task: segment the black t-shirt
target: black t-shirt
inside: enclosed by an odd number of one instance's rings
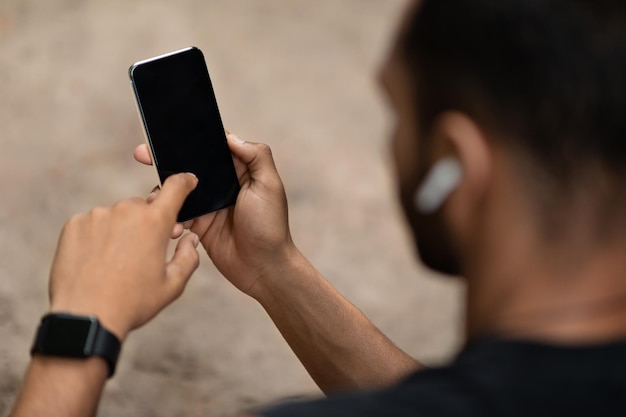
[[[362,416],[471,417],[475,416],[526,417],[583,417],[626,416],[626,341],[600,345],[569,347],[526,342],[490,339],[474,343],[465,348],[449,366],[417,372],[398,385],[380,391],[345,393],[310,402],[286,404],[256,413],[268,417],[309,417]]]

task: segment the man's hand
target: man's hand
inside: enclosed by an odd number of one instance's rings
[[[94,209],[88,213],[72,217],[63,228],[52,267],[49,286],[51,311],[94,315],[122,341],[131,330],[143,325],[181,294],[189,278],[198,265],[198,236],[192,233],[181,238],[171,259],[167,260],[167,246],[176,222],[176,217],[186,197],[196,186],[197,178],[189,174],[178,174],[167,178],[160,193],[145,201],[138,199],[125,200],[110,207]],[[36,355],[32,360],[20,395],[10,416],[28,416],[61,415],[69,417],[95,415],[98,403],[108,372],[105,362],[97,357],[82,360]]]
[[[284,188],[275,167],[270,150],[266,145],[242,141],[228,133],[228,142],[234,161],[241,188],[236,205],[198,218],[184,225],[198,235],[206,251],[221,273],[243,292],[255,296],[255,284],[274,274],[273,268],[279,268],[298,253],[291,239],[288,224],[287,204]],[[136,148],[134,155],[136,160],[146,165],[151,163],[150,155],[146,145],[141,145]]]
[[[50,294],[51,310],[96,315],[104,325],[123,340],[130,331],[143,325],[181,294],[189,278],[198,265],[198,236],[191,233],[180,239],[171,261],[166,259],[168,242],[176,221],[176,217],[186,197],[196,186],[197,180],[192,174],[179,174],[168,177],[159,194],[147,202],[137,198],[122,201],[110,207],[95,208],[88,213],[72,217],[63,228],[51,272],[49,288]]]
[[[287,205],[284,188],[276,170],[269,148],[265,145],[244,142],[228,133],[228,140],[241,186],[236,205],[198,218],[184,225],[200,236],[203,245],[220,272],[238,288],[256,299],[266,310],[284,337],[312,377],[325,392],[348,389],[382,387],[398,381],[419,366],[415,361],[395,346],[359,311],[340,295],[304,257],[293,244],[288,227]],[[145,164],[151,164],[150,154],[145,144],[135,149],[135,159]]]

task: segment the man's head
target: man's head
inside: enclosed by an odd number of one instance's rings
[[[426,264],[444,272],[463,272],[463,249],[468,243],[459,241],[459,236],[480,218],[481,205],[496,177],[502,173],[493,155],[503,155],[521,186],[514,191],[522,194],[545,240],[565,239],[574,220],[585,219],[585,227],[598,238],[611,231],[610,223],[626,211],[626,114],[626,3],[619,0],[422,0],[403,28],[383,75],[399,116],[394,147],[402,204],[415,234],[421,256]],[[463,178],[444,206],[432,214],[420,212],[414,200],[433,166],[444,157],[459,159]]]

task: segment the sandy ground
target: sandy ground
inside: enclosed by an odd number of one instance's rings
[[[292,232],[300,248],[340,291],[346,295],[401,347],[430,365],[446,359],[458,348],[460,284],[434,277],[417,266],[394,197],[386,142],[392,119],[376,84],[376,71],[407,1],[403,0],[190,0],[179,1],[105,0],[0,0],[0,321],[0,414],[5,415],[16,393],[29,358],[28,351],[38,319],[47,310],[46,281],[59,230],[71,214],[131,196],[147,194],[157,180],[152,170],[134,163],[131,152],[143,139],[129,86],[127,67],[135,61],[192,44],[205,52],[225,125],[245,139],[270,143],[288,191]],[[256,302],[239,293],[215,271],[206,255],[183,297],[148,326],[132,335],[124,348],[117,376],[109,383],[101,406],[100,416],[219,416],[253,405],[293,395],[320,395],[318,390]]]

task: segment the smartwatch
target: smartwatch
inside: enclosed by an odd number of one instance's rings
[[[109,371],[109,379],[114,373],[121,346],[120,342],[116,336],[103,327],[95,316],[86,316],[63,313],[50,313],[43,317],[36,333],[34,342],[31,351],[31,355],[38,354],[63,357],[84,359],[94,356],[100,356],[106,361]]]

